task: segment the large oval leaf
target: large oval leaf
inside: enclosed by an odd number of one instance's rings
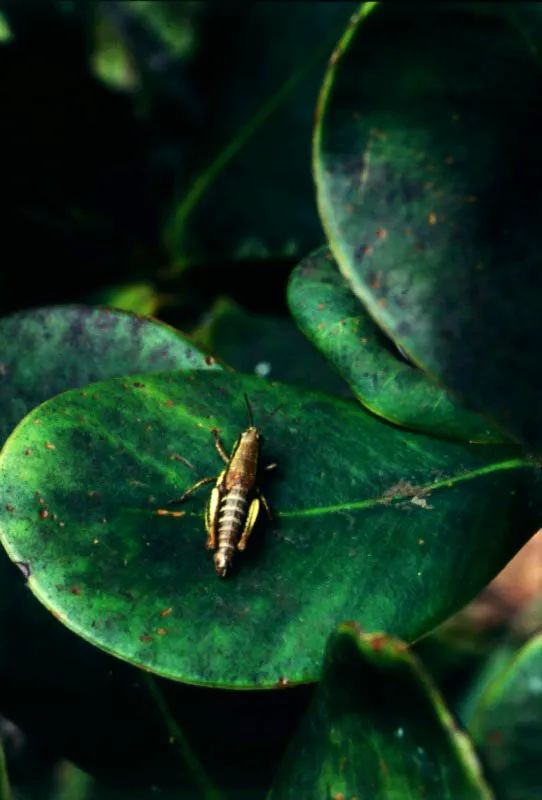
[[[0,435],[2,442],[24,416],[43,401],[69,389],[83,386],[91,382],[136,371],[143,372],[194,366],[203,369],[215,369],[219,366],[174,329],[155,320],[122,311],[85,306],[58,306],[19,312],[0,320]],[[106,679],[112,663],[72,635],[52,618],[27,590],[21,573],[10,563],[2,547],[0,551],[0,667],[19,677],[35,676],[38,669],[40,682],[52,681],[63,686],[84,682],[88,688],[89,673],[97,680],[99,671]]]
[[[446,438],[482,442],[503,442],[503,435],[487,421],[466,409],[433,381],[421,370],[406,362],[372,319],[338,270],[329,248],[323,247],[304,259],[293,272],[288,287],[288,297],[290,308],[300,328],[314,345],[324,353],[348,382],[362,403],[375,413],[401,426]]]
[[[441,800],[445,797],[466,800],[490,800],[493,796],[483,777],[473,747],[466,735],[458,730],[438,693],[416,659],[402,642],[380,634],[364,635],[355,625],[344,623],[334,632],[328,643],[322,681],[317,689],[311,706],[289,747],[267,800],[297,800],[302,797],[323,800],[355,797],[359,800],[387,800],[391,798]]]
[[[350,401],[242,375],[198,371],[116,379],[60,395],[32,412],[11,435],[0,458],[1,538],[12,559],[26,565],[31,589],[66,625],[106,650],[175,680],[253,688],[317,678],[326,636],[342,618],[354,618],[369,629],[386,629],[410,641],[424,634],[480,590],[533,532],[524,518],[523,476],[533,470],[512,445],[471,446],[440,441],[399,430],[373,417]],[[279,472],[263,484],[275,516],[276,534],[264,519],[229,579],[217,579],[204,544],[203,516],[204,491],[185,504],[183,518],[157,515],[156,511],[204,475],[216,475],[222,467],[209,428],[219,426],[228,449],[247,424],[243,393],[249,394],[259,420],[281,401],[285,408],[266,422],[266,459],[279,459]]]
[[[412,358],[465,398],[473,408],[493,414],[499,423],[527,442],[542,444],[539,409],[542,397],[540,304],[542,296],[542,275],[538,234],[542,205],[538,177],[542,169],[540,96],[542,80],[536,54],[542,38],[542,16],[538,4],[382,4],[367,14],[364,6],[333,54],[320,97],[314,145],[314,168],[320,212],[334,257],[373,317]]]

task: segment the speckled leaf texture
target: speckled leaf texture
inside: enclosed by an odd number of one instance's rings
[[[195,370],[114,379],[55,397],[30,413],[7,441],[0,459],[0,537],[9,554],[29,575],[29,588],[69,628],[112,654],[172,679],[208,685],[259,688],[315,680],[318,676],[328,634],[344,619],[355,619],[369,630],[386,630],[408,641],[418,639],[474,596],[501,569],[533,531],[525,489],[535,468],[514,445],[473,445],[441,441],[397,429],[363,410],[357,402],[235,373]],[[227,579],[218,579],[205,544],[203,511],[210,487],[202,489],[184,504],[182,517],[161,516],[157,511],[203,476],[215,476],[224,467],[215,449],[211,428],[218,427],[228,450],[248,423],[243,394],[250,396],[257,424],[281,402],[283,408],[264,423],[263,463],[278,461],[279,469],[262,476],[261,485],[275,517],[272,524],[263,516]]]
[[[429,371],[477,411],[490,413],[499,425],[533,448],[542,446],[542,372],[540,368],[542,279],[540,238],[542,153],[541,74],[537,55],[542,41],[542,12],[538,4],[426,3],[366,3],[360,8],[331,58],[319,100],[314,140],[313,163],[321,218],[338,266],[375,321],[404,349],[412,361]]]
[[[402,642],[380,634],[365,635],[353,623],[344,623],[331,635],[327,648],[322,680],[316,691],[312,704],[286,754],[267,800],[295,800],[305,797],[315,800],[388,800],[392,798],[438,800],[490,800],[493,796],[483,777],[470,740],[456,726],[442,699],[417,660]]]
[[[503,434],[487,420],[465,408],[421,370],[406,361],[373,320],[340,272],[328,247],[323,247],[306,257],[293,271],[288,288],[288,300],[291,311],[299,327],[311,342],[324,354],[349,384],[362,404],[378,415],[404,427],[445,438],[476,442],[498,442],[504,439]]]
[[[176,330],[153,319],[122,311],[88,306],[53,306],[15,313],[0,320],[0,434],[2,443],[24,416],[43,401],[65,391],[117,375],[194,367],[207,370],[220,368],[210,357],[198,349]],[[65,629],[34,598],[25,584],[23,574],[11,564],[4,550],[0,547],[0,668],[21,678],[38,674],[41,683],[50,680],[63,686],[84,683],[88,689],[89,681],[107,675],[111,663],[101,654]]]

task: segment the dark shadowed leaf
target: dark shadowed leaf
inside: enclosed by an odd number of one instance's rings
[[[26,564],[30,588],[66,625],[90,641],[120,657],[176,680],[254,688],[317,678],[328,631],[345,618],[356,619],[369,630],[387,630],[409,641],[423,635],[480,591],[533,532],[522,484],[534,469],[512,445],[470,445],[440,441],[397,429],[370,415],[355,402],[239,374],[199,370],[119,378],[58,396],[29,414],[6,443],[0,461],[0,524],[2,540],[12,560]],[[279,460],[279,469],[261,482],[276,518],[272,526],[263,518],[246,551],[225,581],[215,575],[203,528],[204,489],[185,505],[180,519],[155,513],[204,475],[216,475],[222,466],[209,429],[218,426],[228,449],[248,423],[243,393],[249,394],[257,422],[281,402],[285,406],[265,423],[264,461]]]
[[[338,270],[329,248],[324,247],[304,259],[292,274],[288,289],[288,298],[291,311],[304,334],[330,361],[340,372],[363,404],[376,414],[404,427],[439,436],[467,441],[503,441],[503,435],[487,421],[465,409],[421,370],[406,362],[392,343],[377,326]]]
[[[191,336],[194,343],[220,357],[236,370],[344,396],[350,396],[349,389],[337,373],[302,335],[293,321],[284,317],[249,313],[236,303],[226,298],[220,298],[210,312],[208,318]]]
[[[320,214],[338,265],[372,316],[409,355],[477,410],[489,413],[504,427],[532,445],[542,444],[542,427],[539,413],[542,397],[540,302],[542,297],[541,248],[538,235],[542,204],[538,177],[542,170],[542,111],[539,101],[542,85],[537,53],[542,41],[542,16],[538,4],[383,4],[376,5],[368,16],[363,7],[332,56],[320,98],[314,150],[314,167]]]
[[[325,62],[354,8],[351,3],[324,3],[314,6],[303,3],[280,4],[266,3],[231,7],[221,20],[219,6],[210,6],[218,27],[213,35],[210,22],[201,34],[200,49],[191,72],[193,92],[204,92],[207,106],[199,133],[190,144],[190,158],[177,178],[177,191],[163,236],[176,269],[184,269],[187,265],[211,261],[283,258],[297,258],[321,242],[322,233],[316,207],[310,169],[311,129]],[[209,94],[209,58],[213,58],[213,95]]]
[[[540,797],[542,782],[542,765],[540,759],[540,745],[542,738],[542,634],[538,633],[514,657],[510,657],[508,649],[503,650],[503,657],[490,665],[485,676],[483,691],[478,693],[477,700],[469,715],[468,728],[487,766],[488,775],[499,790],[498,796],[504,800],[536,800]],[[500,670],[495,669],[496,664],[502,665]]]
[[[286,754],[268,800],[297,800],[302,797],[324,800],[355,797],[359,800],[389,800],[396,797],[405,800],[456,798],[463,800],[490,800],[492,794],[484,780],[469,738],[457,728],[442,699],[417,660],[402,642],[380,634],[363,634],[354,623],[343,623],[331,636],[327,647],[322,680],[316,691],[312,704]]]

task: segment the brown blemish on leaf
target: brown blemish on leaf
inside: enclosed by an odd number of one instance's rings
[[[8,512],[12,512],[16,509],[15,508],[12,504],[6,504],[6,506],[5,507]]]
[[[31,448],[29,448],[25,450],[25,456],[30,456],[32,452]]]
[[[387,238],[388,234],[386,230],[384,229],[378,229],[376,232],[376,236],[379,240],[383,240]]]
[[[49,442],[45,442],[44,445],[45,448],[51,450],[56,450],[55,445]]]
[[[79,586],[75,585],[77,586],[73,586],[70,590],[71,593],[76,596],[81,596],[82,592],[82,591]]]
[[[362,253],[365,255],[371,255],[372,253],[372,247],[369,245],[363,245],[361,249]]]
[[[157,634],[161,636],[167,635],[168,631],[167,629],[163,628],[157,628],[156,631]]]
[[[385,297],[381,297],[378,301],[378,305],[382,308],[384,308],[386,307],[388,302],[386,298]]]
[[[278,679],[276,684],[277,688],[284,688],[289,685],[289,682],[287,678],[283,676],[282,676]]]
[[[169,607],[169,608],[163,610],[159,612],[160,617],[164,618],[165,617],[169,616],[173,611],[173,607]]]
[[[215,364],[215,359],[213,356],[209,355],[205,357],[205,363],[209,366],[211,366]]]
[[[341,792],[334,793],[333,800],[346,800],[346,799],[345,795]]]
[[[435,212],[432,212],[428,214],[427,218],[428,224],[433,225],[437,224],[437,216]]]
[[[412,498],[416,497],[420,498],[429,493],[428,488],[413,485],[408,481],[400,480],[384,492],[379,502],[386,505],[390,504],[394,498],[399,498],[408,497]]]
[[[418,543],[420,546],[425,544],[425,541],[423,539],[419,539],[418,542]]]
[[[33,424],[37,425],[41,424],[41,420],[37,419],[33,421]]]
[[[94,498],[101,497],[102,493],[98,491],[94,490],[90,490],[87,492],[87,496],[90,498]]]
[[[145,386],[145,384],[140,382],[135,382],[131,385],[135,388],[144,388]]]
[[[323,330],[325,326],[324,323],[321,323],[319,324],[317,329],[319,330]]]
[[[39,515],[42,520],[46,520],[48,518],[49,514],[47,506],[46,506],[39,511]]]
[[[325,310],[325,304],[321,303],[320,302],[317,306],[317,311],[318,309],[320,311]]]
[[[150,641],[152,641],[152,636],[148,635],[143,635],[139,637],[139,638],[141,642],[146,643]]]

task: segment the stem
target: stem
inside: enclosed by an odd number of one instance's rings
[[[225,796],[215,785],[205,770],[181,729],[171,714],[155,679],[151,674],[141,671],[150,694],[158,709],[169,735],[171,744],[175,744],[179,755],[194,785],[201,793],[202,800],[225,800]]]
[[[2,742],[0,742],[0,800],[12,800],[12,796],[6,761],[4,746]]]

